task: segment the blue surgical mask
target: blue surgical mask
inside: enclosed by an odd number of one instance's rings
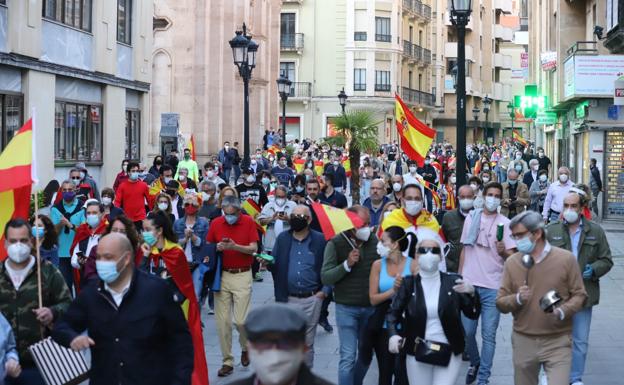
[[[518,180],[513,180],[509,179],[508,181],[511,186],[516,185],[517,181]]]
[[[238,215],[234,214],[225,214],[225,219],[228,224],[232,225],[236,223],[238,219]]]
[[[129,175],[129,179],[133,181],[134,181],[138,180],[140,173],[138,172],[131,172]]]
[[[261,179],[263,185],[269,185],[270,181],[271,180],[267,177],[263,177],[262,180]]]
[[[98,226],[100,222],[100,218],[98,215],[92,214],[86,216],[86,221],[88,225],[92,228],[94,228]]]
[[[107,283],[111,283],[115,281],[119,278],[120,272],[117,271],[117,261],[106,261],[96,260],[96,270],[99,277],[103,282]]]
[[[32,227],[31,229],[31,233],[33,237],[41,239],[44,237],[44,227]]]
[[[157,239],[151,231],[144,231],[143,230],[142,235],[144,242],[150,246],[154,246],[156,244],[157,240]]]
[[[519,252],[520,252],[524,254],[529,254],[534,250],[535,246],[535,242],[531,241],[530,236],[527,236],[523,238],[516,241],[516,246]]]

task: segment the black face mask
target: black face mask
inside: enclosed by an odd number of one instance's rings
[[[304,230],[308,225],[307,219],[298,217],[294,217],[290,219],[290,225],[293,230],[293,231],[298,232]]]
[[[170,189],[166,190],[166,193],[173,199],[175,198],[177,191],[175,190],[168,190]]]
[[[159,166],[162,165],[162,160],[157,160],[155,163],[155,165]]]

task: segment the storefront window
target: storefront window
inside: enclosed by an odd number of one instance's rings
[[[99,106],[78,104],[60,101],[57,101],[55,105],[55,161],[65,161],[69,162],[78,161],[100,163],[102,160],[102,136],[101,107]]]

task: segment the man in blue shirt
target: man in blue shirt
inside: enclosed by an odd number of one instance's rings
[[[276,302],[285,302],[304,312],[307,318],[306,339],[306,344],[309,349],[306,353],[305,363],[311,368],[313,364],[314,354],[314,340],[323,302],[331,288],[322,286],[321,279],[321,270],[326,241],[321,233],[310,229],[311,217],[310,209],[304,205],[298,205],[293,210],[290,216],[290,222],[291,230],[280,234],[277,239],[273,248],[274,264],[269,267],[274,277],[274,285]]]
[[[234,150],[230,146],[229,141],[226,141],[223,148],[219,151],[218,156],[218,160],[221,164],[225,178],[225,182],[229,184],[230,176],[232,170],[233,164],[235,158],[235,154]]]
[[[280,184],[289,187],[291,183],[294,178],[294,172],[291,168],[287,167],[287,162],[286,157],[282,155],[279,158],[279,162],[277,166],[272,168],[271,174],[277,178]]]
[[[324,186],[320,195],[319,193],[319,200],[324,204],[334,207],[343,209],[347,207],[348,203],[346,197],[341,193],[335,190],[334,185],[335,178],[334,174],[323,174]]]
[[[58,235],[59,257],[59,268],[66,282],[70,292],[73,286],[73,273],[71,263],[70,248],[73,242],[76,232],[76,228],[85,222],[85,218],[82,201],[76,197],[76,186],[71,180],[65,180],[61,185],[61,191],[63,199],[51,209],[50,218],[56,229]]]
[[[346,192],[347,182],[346,171],[340,162],[340,158],[335,155],[332,158],[331,162],[326,164],[324,170],[324,174],[332,174],[334,177],[334,187],[337,191],[341,193]]]
[[[386,203],[391,200],[385,196],[386,189],[385,188],[385,182],[381,179],[376,179],[371,182],[370,191],[370,196],[364,201],[363,206],[367,208],[369,211],[371,219],[371,226],[377,226],[380,224],[382,211]]]

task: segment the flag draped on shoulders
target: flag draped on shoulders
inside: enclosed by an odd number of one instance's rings
[[[414,228],[423,227],[427,228],[439,234],[444,239],[445,239],[442,233],[442,229],[437,220],[432,214],[423,209],[420,214],[416,217],[415,221],[410,219],[405,212],[403,208],[397,208],[390,213],[382,222],[379,233],[380,233],[390,227],[395,226],[401,227],[403,229],[407,229],[413,226]]]
[[[324,171],[324,162],[322,161],[314,161],[314,166],[315,174],[318,176],[323,175]]]
[[[149,259],[155,266],[159,265],[161,259],[163,260],[166,268],[178,289],[185,298],[182,307],[188,324],[194,347],[194,367],[192,377],[192,385],[203,385],[208,384],[208,372],[204,348],[204,344],[201,326],[199,304],[195,294],[191,274],[187,260],[183,250],[178,244],[166,240],[162,251],[153,246]]]
[[[360,227],[364,224],[361,218],[356,213],[326,205],[319,203],[313,202],[312,207],[317,217],[326,240],[332,239],[335,235],[347,230]]]
[[[4,243],[5,236],[4,232],[5,224],[12,219],[19,218],[28,219],[29,215],[30,205],[31,189],[33,181],[33,128],[32,119],[29,119],[14,136],[0,155],[0,242]],[[6,258],[6,252],[4,246],[0,250],[0,262]]]
[[[293,164],[295,168],[297,174],[302,173],[304,169],[304,167],[306,160],[301,158],[293,160]]]
[[[399,96],[395,94],[395,114],[397,129],[401,139],[401,148],[409,158],[417,162],[420,167],[422,167],[426,156],[433,140],[436,134],[435,130],[429,127],[415,117]]]

